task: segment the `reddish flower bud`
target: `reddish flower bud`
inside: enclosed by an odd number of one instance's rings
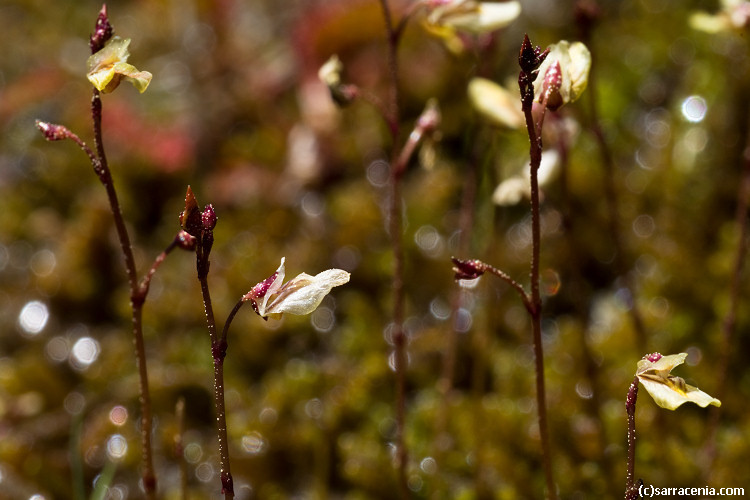
[[[97,18],[93,35],[90,36],[89,46],[92,54],[97,52],[102,49],[107,41],[113,36],[114,30],[108,19],[106,4],[104,4]]]
[[[67,128],[61,125],[53,124],[37,120],[36,123],[37,128],[44,134],[46,140],[50,141],[54,141],[63,140],[69,138],[70,132]]]
[[[543,80],[541,89],[543,102],[546,102],[546,107],[551,110],[554,111],[564,104],[563,98],[560,92],[561,87],[563,82],[562,71],[559,61],[555,61],[547,70],[543,76]]]
[[[451,258],[454,265],[453,270],[454,271],[456,280],[470,280],[475,279],[483,275],[486,270],[486,264],[477,259],[467,260],[462,260],[455,258]]]
[[[191,235],[195,237],[200,237],[203,225],[202,222],[202,214],[200,210],[196,199],[192,191],[190,186],[188,186],[185,201],[185,210],[180,215],[180,221],[181,227]]]
[[[175,238],[176,243],[179,248],[190,251],[192,251],[196,248],[197,239],[186,231],[182,229]]]
[[[212,230],[215,226],[218,219],[213,208],[212,204],[207,204],[202,213],[202,225],[204,230]]]
[[[519,64],[522,70],[529,75],[533,75],[535,71],[542,63],[547,56],[550,50],[541,51],[540,47],[534,47],[531,43],[528,35],[525,35],[519,54]]]

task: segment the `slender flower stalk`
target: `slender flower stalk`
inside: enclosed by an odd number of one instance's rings
[[[406,416],[406,397],[407,339],[403,328],[404,314],[404,268],[402,206],[401,181],[409,156],[403,156],[399,150],[399,139],[400,123],[398,61],[397,55],[400,33],[393,21],[392,14],[387,0],[379,0],[384,18],[388,43],[388,54],[387,61],[390,81],[389,112],[386,117],[392,137],[392,151],[390,164],[389,187],[390,202],[389,209],[389,227],[394,263],[392,282],[393,301],[392,336],[394,347],[394,366],[396,377],[396,460],[398,488],[400,497],[405,500],[409,497],[407,478],[408,452],[405,438]]]
[[[547,56],[548,51],[543,52],[538,48],[533,47],[526,35],[519,54],[519,62],[521,69],[519,76],[519,88],[530,144],[531,204],[532,226],[531,294],[525,304],[531,316],[536,370],[536,394],[543,463],[547,487],[547,497],[555,500],[557,496],[553,473],[547,418],[543,349],[541,334],[541,322],[542,306],[540,290],[540,207],[538,177],[538,170],[541,163],[542,150],[541,125],[544,115],[543,113],[538,124],[532,115],[532,107],[534,100],[534,86],[532,85],[539,67]]]
[[[234,492],[228,445],[224,389],[223,365],[228,345],[225,338],[219,338],[217,334],[217,327],[208,282],[208,275],[210,267],[210,252],[214,241],[213,230],[218,220],[212,205],[208,204],[201,210],[190,186],[188,186],[185,201],[185,209],[180,215],[180,221],[183,231],[189,234],[195,241],[197,279],[199,280],[206,319],[214,368],[214,402],[216,411],[217,431],[220,459],[220,478],[222,486],[221,492],[226,500],[234,499]]]
[[[387,0],[379,0],[387,34],[387,60],[389,87],[387,98],[382,101],[355,86],[342,83],[340,76],[343,67],[337,57],[333,57],[320,68],[319,77],[328,87],[335,102],[340,105],[347,105],[356,98],[360,98],[374,106],[379,111],[389,130],[392,142],[388,188],[389,194],[388,217],[388,228],[393,256],[394,266],[391,284],[393,295],[393,310],[390,328],[393,345],[393,364],[396,381],[395,411],[396,429],[395,443],[396,447],[395,460],[399,493],[405,500],[409,495],[407,480],[408,453],[405,438],[406,399],[407,339],[403,328],[404,316],[404,261],[401,181],[409,163],[421,141],[436,129],[440,121],[440,114],[435,103],[429,102],[403,146],[400,141],[401,121],[399,90],[399,71],[397,55],[400,40],[408,20],[421,5],[418,1],[407,9],[398,23],[395,22]]]
[[[634,478],[635,450],[636,431],[635,428],[635,413],[639,382],[637,375],[630,386],[626,400],[626,409],[628,424],[627,438],[628,442],[627,467],[625,495],[625,500],[636,500],[639,496],[638,488]]]
[[[139,282],[131,242],[122,213],[105,151],[102,130],[102,112],[101,89],[94,84],[91,103],[92,124],[95,148],[91,149],[80,137],[63,126],[37,121],[36,126],[44,135],[46,139],[52,141],[69,139],[78,145],[88,157],[97,176],[105,189],[124,261],[130,292],[130,297],[135,354],[139,375],[139,398],[141,410],[142,472],[142,482],[147,500],[155,498],[156,492],[156,479],[153,465],[151,435],[152,426],[151,403],[142,326],[142,314],[151,279],[158,266],[177,243],[173,242],[163,254],[158,257],[152,268],[140,284]],[[92,58],[97,58],[111,41],[114,31],[109,21],[105,4],[99,12],[93,33],[89,41]],[[126,50],[110,59],[111,65],[120,68],[136,69],[125,63],[128,55]],[[136,82],[141,92],[145,90],[150,80],[150,74],[143,71],[140,75],[144,78]],[[112,79],[119,81],[122,76],[113,74]],[[116,83],[107,88],[108,92],[117,87]]]

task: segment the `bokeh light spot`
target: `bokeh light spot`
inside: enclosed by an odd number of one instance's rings
[[[264,451],[266,443],[262,435],[258,432],[252,432],[244,436],[243,436],[241,441],[243,450],[248,454],[252,455],[256,455],[261,453]]]
[[[49,318],[49,312],[47,306],[43,302],[34,300],[25,304],[20,313],[18,319],[19,325],[26,334],[33,336],[41,332],[46,325]]]
[[[122,435],[118,434],[114,434],[108,439],[107,446],[107,455],[113,460],[118,460],[122,458],[126,455],[128,448],[127,441]]]
[[[703,97],[696,95],[687,97],[681,104],[681,111],[684,118],[688,121],[694,123],[701,122],[705,117],[707,110],[707,105],[706,101]]]
[[[71,350],[71,363],[74,367],[82,370],[87,368],[96,361],[100,353],[100,348],[98,342],[94,339],[90,337],[81,337],[76,341]]]
[[[109,415],[110,421],[115,425],[120,426],[124,425],[127,421],[128,417],[128,412],[126,408],[119,405],[112,408]]]

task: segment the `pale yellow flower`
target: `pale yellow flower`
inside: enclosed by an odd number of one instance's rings
[[[687,384],[682,378],[670,374],[673,368],[683,363],[687,357],[687,353],[663,356],[658,353],[654,353],[645,357],[638,362],[636,376],[658,405],[663,408],[674,410],[684,403],[692,402],[702,407],[710,405],[721,406],[721,402],[695,387]]]
[[[138,91],[142,93],[146,90],[152,78],[152,74],[146,71],[140,71],[135,67],[127,63],[129,55],[128,47],[131,40],[114,37],[100,50],[89,57],[87,64],[87,77],[94,87],[104,93],[109,93],[118,87],[123,78],[133,84]]]

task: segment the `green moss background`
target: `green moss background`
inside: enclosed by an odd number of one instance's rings
[[[130,63],[155,75],[143,96],[128,86],[104,97],[104,140],[141,275],[177,232],[187,185],[218,214],[209,280],[220,325],[239,297],[273,272],[284,255],[289,276],[336,267],[351,271],[351,283],[335,290],[311,316],[263,322],[247,307],[233,322],[225,368],[232,468],[237,498],[393,499],[394,375],[389,367],[392,257],[386,228],[388,133],[376,110],[362,102],[337,110],[316,74],[333,52],[344,61],[345,79],[380,97],[388,93],[384,23],[375,0],[191,1],[109,1],[108,13],[118,35],[132,39]],[[748,31],[710,35],[689,28],[688,18],[696,9],[717,10],[718,3],[670,0],[599,1],[600,16],[590,32],[595,75],[580,101],[545,119],[546,130],[565,122],[572,131],[564,143],[547,136],[545,147],[566,146],[567,165],[543,193],[544,340],[552,457],[561,499],[621,498],[625,482],[626,422],[624,400],[638,360],[649,351],[690,354],[676,374],[718,396],[722,338],[740,232],[734,220],[741,175],[747,164],[750,73]],[[5,1],[0,6],[0,371],[0,499],[64,499],[88,496],[109,461],[117,464],[106,499],[140,498],[137,375],[131,337],[127,283],[104,191],[83,154],[71,142],[45,143],[33,120],[62,123],[92,144],[86,66],[88,38],[101,5],[94,2]],[[414,19],[407,27],[399,53],[404,139],[429,98],[438,98],[443,116],[439,139],[411,163],[404,179],[406,323],[409,339],[407,442],[410,450],[409,485],[415,499],[542,498],[544,489],[536,415],[530,322],[518,297],[505,283],[485,277],[473,290],[460,292],[451,272],[450,256],[482,258],[526,284],[530,257],[528,205],[497,207],[490,198],[496,185],[529,162],[525,132],[493,129],[473,113],[465,93],[468,80],[478,74],[515,88],[518,49],[525,33],[542,48],[561,39],[581,39],[574,1],[524,1],[522,17],[476,50],[453,56]],[[155,420],[154,443],[160,498],[178,499],[180,461],[174,454],[175,402],[186,399],[184,444],[190,499],[221,498],[212,398],[212,361],[193,255],[175,251],[158,271],[145,307],[144,326]],[[747,404],[750,396],[748,282],[743,272],[737,321],[717,435],[717,458],[710,468],[705,453],[712,411],[687,405],[673,412],[660,410],[642,390],[638,406],[636,476],[655,486],[750,487]],[[619,205],[622,271],[617,268],[603,163],[592,123],[592,98],[613,159],[612,178]],[[468,255],[460,255],[461,202],[466,183],[476,188]],[[644,353],[632,322],[626,283],[632,283],[646,333]],[[690,123],[681,108],[691,95],[706,100],[705,119]],[[39,332],[22,322],[27,305],[49,315]],[[440,383],[447,352],[456,359],[451,391],[445,394]],[[398,17],[410,2],[391,2]]]

